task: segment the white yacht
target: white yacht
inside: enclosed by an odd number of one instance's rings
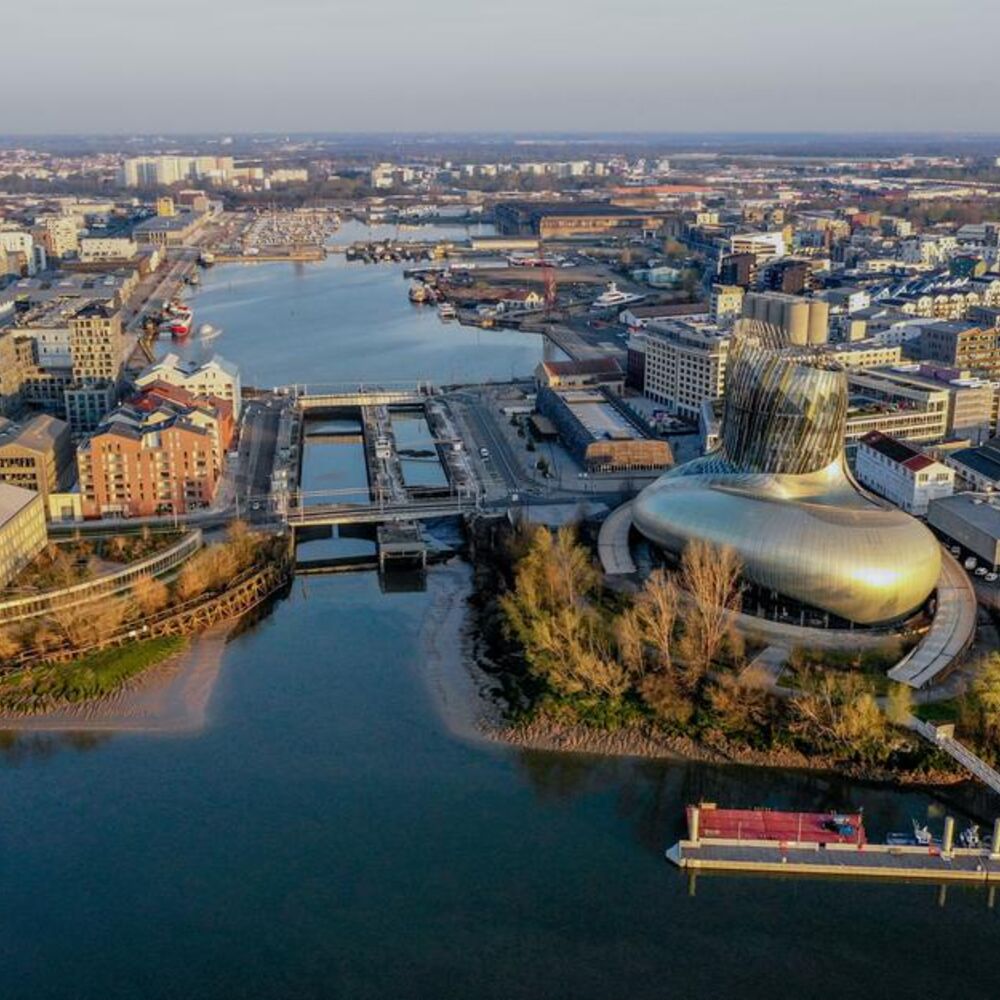
[[[591,306],[592,310],[602,310],[626,305],[641,300],[644,296],[621,291],[613,281],[608,284],[607,290],[595,299]]]

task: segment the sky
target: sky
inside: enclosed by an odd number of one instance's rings
[[[5,82],[0,133],[70,133],[426,131],[692,131],[957,131],[1000,132],[1000,104],[996,101],[995,43],[1000,27],[1000,2],[992,0],[408,0],[7,0],[0,24],[0,58]]]

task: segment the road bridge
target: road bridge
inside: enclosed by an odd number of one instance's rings
[[[292,397],[301,411],[382,406],[422,405],[437,392],[434,386],[425,382],[391,382],[380,384],[334,384],[306,385],[300,384],[280,387],[275,390],[278,394]]]
[[[293,528],[355,524],[381,524],[442,518],[476,513],[480,508],[475,498],[451,496],[420,501],[380,504],[357,504],[341,503],[319,504],[292,508],[285,515],[286,523]]]

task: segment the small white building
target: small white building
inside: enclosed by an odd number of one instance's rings
[[[908,513],[916,515],[926,515],[929,501],[954,494],[955,471],[905,443],[873,430],[859,440],[857,449],[855,473],[861,484],[887,499]]]
[[[143,371],[135,380],[136,386],[141,389],[158,381],[183,388],[194,396],[209,397],[213,396],[232,403],[234,420],[238,420],[241,412],[241,380],[239,371],[236,366],[217,355],[202,364],[182,360],[177,354],[169,353],[158,362]]]

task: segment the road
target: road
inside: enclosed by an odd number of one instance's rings
[[[235,502],[237,514],[255,522],[268,519],[269,515],[266,498],[270,490],[281,410],[279,402],[269,399],[246,401],[242,421],[242,430],[234,479]]]

